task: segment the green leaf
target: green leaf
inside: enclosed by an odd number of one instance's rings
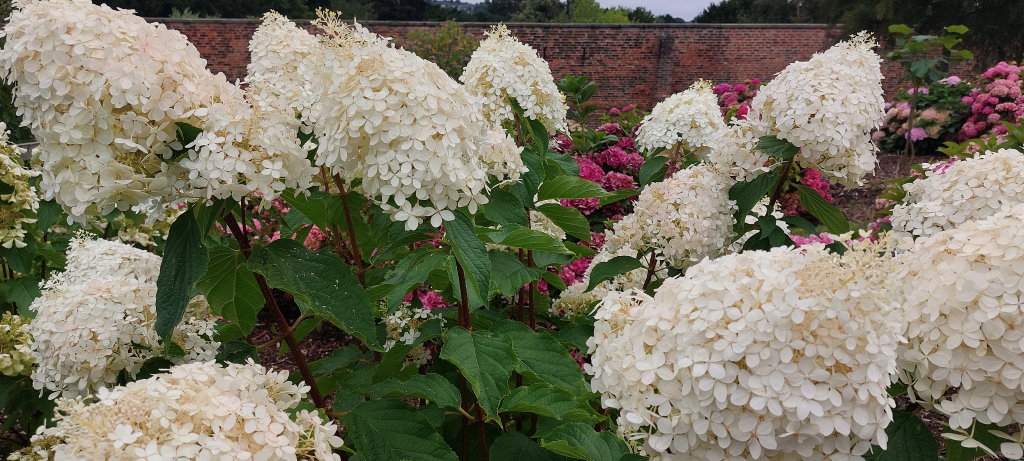
[[[756,144],[755,149],[760,151],[768,155],[777,160],[782,161],[787,160],[795,155],[799,152],[799,148],[788,141],[772,135],[770,136],[761,136]]]
[[[632,189],[624,189],[609,193],[609,194],[600,200],[600,206],[605,206],[619,201],[630,197],[637,196],[638,192]]]
[[[458,408],[461,403],[461,398],[457,388],[439,374],[428,373],[422,376],[418,374],[404,380],[390,379],[371,385],[368,390],[371,397],[380,399],[385,398],[415,398],[428,400],[442,408]]]
[[[603,281],[610,280],[622,274],[628,273],[633,270],[644,268],[644,264],[636,258],[628,256],[617,256],[608,261],[603,262],[596,265],[591,272],[590,281],[587,291],[591,290]]]
[[[885,430],[889,438],[886,450],[882,451],[877,447],[873,447],[871,452],[864,456],[866,461],[933,461],[939,459],[938,452],[938,446],[929,428],[911,412],[896,410],[893,412],[894,420]]]
[[[662,155],[656,155],[647,159],[641,166],[639,174],[639,180],[641,186],[660,181],[664,178],[668,169],[667,165],[669,158]]]
[[[346,439],[346,447],[350,442],[363,459],[377,461],[458,461],[457,456],[436,431],[422,413],[397,400],[371,400],[358,405],[342,418],[342,423],[349,430]]]
[[[33,234],[27,233],[23,239],[25,246],[20,248],[15,247],[9,248],[0,246],[0,258],[6,261],[10,268],[19,273],[24,274],[28,274],[32,272],[33,266],[33,262],[37,253],[37,245]]]
[[[524,264],[516,257],[508,253],[495,250],[489,252],[493,269],[492,285],[495,291],[507,295],[512,295],[519,291],[523,286],[531,282],[539,279],[543,270],[539,268],[535,268],[528,267]]]
[[[370,349],[381,350],[372,309],[368,297],[353,275],[350,267],[334,254],[327,250],[313,251],[292,240],[281,239],[264,246],[255,246],[248,262],[249,269],[262,274],[270,286],[290,293],[311,312],[358,338]]]
[[[524,149],[520,155],[522,160],[528,171],[521,175],[522,183],[521,181],[522,188],[518,188],[514,186],[511,190],[520,200],[525,205],[532,206],[534,197],[546,176],[546,162],[542,155],[530,149]]]
[[[801,185],[796,185],[798,192],[801,205],[813,216],[823,223],[831,233],[838,234],[842,234],[850,231],[850,226],[846,219],[838,209],[833,205],[824,200],[817,191],[809,187]]]
[[[440,352],[440,358],[454,364],[470,384],[479,403],[489,417],[498,421],[498,406],[501,399],[509,390],[508,381],[517,362],[510,339],[506,336],[487,331],[478,331],[470,332],[460,327],[455,327],[447,330],[445,343]]]
[[[969,28],[963,25],[951,25],[946,27],[946,32],[961,35],[967,33],[969,30]]]
[[[167,341],[182,318],[189,301],[192,297],[195,284],[207,271],[208,253],[201,239],[201,234],[194,212],[190,209],[178,217],[172,224],[168,234],[157,282],[157,290],[155,304],[157,317],[155,323],[155,330],[163,340]]]
[[[738,182],[729,189],[729,199],[734,200],[737,206],[737,210],[735,216],[738,223],[743,223],[743,218],[747,216],[760,199],[764,197],[775,185],[778,179],[780,173],[776,169],[768,172],[764,173],[749,181],[743,182]]]
[[[206,273],[196,284],[199,291],[205,296],[211,307],[212,313],[228,320],[232,323],[221,328],[224,333],[236,337],[247,336],[255,328],[257,314],[262,308],[265,301],[255,278],[246,266],[245,256],[239,251],[228,247],[219,246],[210,249],[209,268]]]
[[[322,376],[329,375],[339,370],[347,367],[353,364],[363,356],[363,352],[355,345],[350,345],[335,350],[327,357],[310,363],[310,369],[314,376]]]
[[[36,224],[39,230],[44,232],[59,220],[63,212],[59,204],[58,204],[53,200],[39,201],[39,207],[37,211],[37,222]]]
[[[339,197],[333,194],[321,191],[312,191],[307,195],[299,191],[287,190],[280,195],[290,206],[301,213],[322,230],[330,229],[332,224],[340,222],[339,218],[341,213],[341,201]]]
[[[458,262],[462,266],[466,279],[467,284],[472,285],[476,291],[486,297],[490,284],[491,265],[487,250],[484,244],[477,235],[472,221],[469,216],[460,211],[456,211],[454,220],[447,222],[445,226],[446,238],[451,244],[451,248]],[[480,301],[487,302],[486,298]]]
[[[490,450],[490,457],[491,461],[550,461],[553,459],[548,451],[543,448],[537,443],[522,433],[516,432],[504,433],[495,439],[491,445]]]
[[[590,233],[590,224],[586,217],[577,209],[566,207],[556,203],[538,205],[537,210],[570,235],[583,240],[588,240],[591,238]]]
[[[573,422],[556,428],[544,435],[541,442],[543,447],[555,453],[577,459],[592,461],[618,461],[624,456],[630,453],[628,446],[611,432],[597,432],[593,427],[581,422]]]
[[[528,223],[526,211],[522,202],[513,194],[502,189],[492,189],[489,201],[483,208],[483,213],[486,218],[499,224],[508,225],[527,226]]]
[[[582,178],[569,176],[561,176],[545,181],[539,188],[537,200],[562,199],[601,198],[605,197],[609,194],[596,183]]]
[[[34,313],[28,310],[28,308],[34,299],[41,295],[39,285],[42,279],[38,276],[24,276],[18,278],[0,282],[0,293],[3,293],[3,297],[6,301],[14,303],[18,308],[19,315],[30,317],[34,317]]]
[[[983,449],[975,447],[964,447],[960,441],[945,438],[944,443],[946,450],[946,461],[971,461],[989,455]],[[983,424],[975,421],[973,427],[967,432],[972,433],[972,438],[999,454],[999,447],[1005,440],[997,436],[989,431],[996,430],[1001,430],[1007,433],[1011,433],[1012,431],[989,424]],[[947,426],[943,426],[943,432],[955,432]]]
[[[237,340],[233,340],[226,343],[221,351],[216,356],[217,361],[223,363],[245,363],[247,359],[259,360],[259,355],[256,347],[243,341]]]
[[[904,24],[893,24],[888,26],[888,31],[889,33],[901,35],[911,35],[914,33],[914,29]]]
[[[929,75],[935,68],[939,61],[939,59],[923,59],[911,62],[908,70],[916,77],[927,80]]]
[[[782,220],[792,226],[802,229],[810,234],[817,234],[818,232],[817,228],[811,222],[804,218],[799,216],[785,216]]]
[[[519,362],[516,366],[516,370],[533,380],[547,383],[569,392],[577,392],[584,386],[585,380],[578,364],[571,357],[565,347],[553,336],[549,333],[543,332],[535,332],[523,323],[509,320],[502,320],[492,327],[495,331],[500,331],[510,338],[513,350]]]
[[[560,290],[564,290],[568,288],[564,280],[557,274],[547,271],[543,271],[541,274],[541,278],[545,280],[549,284]]]
[[[518,412],[531,413],[561,419],[569,412],[576,409],[580,406],[574,395],[564,390],[556,388],[546,384],[534,384],[534,385],[518,387],[502,400],[499,412]]]
[[[406,295],[414,288],[421,285],[431,271],[443,269],[447,255],[428,245],[419,247],[412,253],[403,258],[388,276],[384,283],[394,286],[386,297],[387,305],[389,314],[395,311],[401,304]]]
[[[575,254],[563,245],[561,241],[541,231],[523,228],[518,228],[507,232],[501,239],[493,242],[506,246],[531,250],[546,251],[570,255]]]

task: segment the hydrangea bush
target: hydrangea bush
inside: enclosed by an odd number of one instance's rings
[[[538,458],[625,461],[647,459],[938,459],[937,442],[914,412],[920,407],[947,418],[947,460],[1022,453],[1016,318],[1020,317],[1017,186],[1013,179],[1020,147],[984,148],[973,159],[933,166],[927,177],[905,189],[889,233],[881,223],[862,233],[829,202],[830,182],[856,185],[875,164],[871,130],[883,115],[880,59],[863,33],[784,70],[770,81],[718,90],[701,81],[646,114],[632,106],[610,110],[597,124],[566,131],[568,108],[546,62],[501,24],[489,31],[457,82],[437,66],[328,11],[319,11],[314,35],[278,14],[267,14],[251,39],[249,75],[238,85],[212,73],[184,37],[132,14],[80,0],[18,0],[9,21],[0,60],[18,106],[42,147],[27,166],[10,145],[0,172],[3,244],[0,248],[0,410],[8,459],[297,459],[430,460]],[[577,78],[563,80],[577,123],[586,124],[593,84]],[[256,363],[277,351],[288,356],[276,372]],[[306,338],[313,332],[336,341],[324,352]]]

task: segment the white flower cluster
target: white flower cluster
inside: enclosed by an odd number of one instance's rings
[[[323,54],[317,37],[300,28],[283,16],[275,12],[268,12],[263,17],[263,21],[254,33],[249,43],[250,61],[247,67],[248,74],[246,78],[247,83],[258,86],[261,98],[257,101],[268,109],[276,109],[287,113],[293,118],[307,119],[316,115],[310,113],[319,97],[318,89],[314,87],[312,76],[322,71],[322,60]]]
[[[912,385],[911,390],[927,402],[938,402],[935,408],[949,416],[949,426],[954,429],[970,428],[974,421],[1001,426],[1024,423],[1024,284],[1024,205],[1020,205],[982,220],[970,221],[957,227],[916,241],[913,250],[901,255],[905,265],[893,276],[902,287],[903,313],[908,321],[905,336],[909,341],[901,355],[906,372],[902,378]]]
[[[1020,168],[1024,163],[1024,153],[1011,149],[1002,149],[995,152],[984,152],[972,158],[955,162],[943,172],[929,173],[927,177],[904,185],[906,196],[905,202],[894,207],[891,218],[894,231],[915,236],[930,236],[956,227],[970,220],[982,219],[1024,202],[1024,178],[1020,173]]]
[[[20,0],[3,30],[6,41],[0,53],[0,75],[14,84],[14,104],[36,138],[41,165],[43,198],[55,198],[76,220],[85,215],[104,215],[115,209],[153,209],[183,186],[181,166],[165,161],[177,146],[178,121],[199,126],[213,103],[236,98],[241,93],[220,74],[211,74],[194,46],[182,34],[163,25],[148,23],[128,10],[115,10],[83,0]]]
[[[387,41],[358,25],[348,26],[335,16],[322,14],[316,25],[324,30],[325,70],[315,75],[315,87],[322,90],[315,110],[314,131],[320,143],[315,160],[350,182],[361,179],[363,192],[382,206],[396,220],[414,230],[425,217],[435,226],[454,218],[453,209],[467,205],[472,213],[488,200],[483,193],[487,185],[488,168],[480,156],[490,129],[479,109],[479,102],[437,66],[411,53],[391,46]]]
[[[752,101],[747,119],[742,125],[751,128],[739,128],[729,135],[731,139],[716,147],[723,150],[716,157],[746,170],[763,166],[757,155],[740,147],[756,142],[760,136],[773,135],[801,148],[796,158],[797,163],[806,168],[815,168],[846,185],[859,184],[865,175],[873,171],[876,162],[875,147],[870,138],[870,132],[884,116],[881,58],[872,50],[877,44],[869,33],[862,32],[812,57],[808,61],[792,63],[761,88]]]
[[[343,445],[335,424],[323,421],[319,415],[303,410],[290,419],[288,411],[300,402],[308,388],[289,382],[287,372],[272,372],[253,362],[223,366],[211,361],[178,365],[161,374],[111,389],[100,389],[94,399],[59,399],[54,427],[40,427],[33,439],[35,447],[25,456],[11,459],[32,459],[33,455],[48,459],[134,460],[155,459],[167,461],[205,459],[341,460],[332,450]]]
[[[716,134],[709,143],[709,152],[706,160],[739,181],[746,181],[752,179],[762,173],[770,170],[770,166],[773,160],[770,156],[755,148],[762,133],[760,125],[749,118],[735,120],[725,129]]]
[[[596,285],[592,291],[586,291],[591,279],[592,271],[598,264],[609,261],[618,256],[624,256],[637,257],[637,251],[630,247],[625,246],[613,251],[604,248],[594,256],[582,279],[563,290],[559,297],[553,301],[549,311],[552,315],[567,317],[584,316],[589,315],[594,308],[595,303],[604,298],[610,293],[642,288],[647,280],[647,268],[639,268],[617,276],[610,280],[604,281]],[[655,260],[655,272],[651,276],[651,280],[667,277],[667,267],[663,260]]]
[[[440,314],[429,309],[421,307],[414,307],[408,303],[404,303],[397,310],[384,318],[385,332],[389,339],[383,345],[385,351],[389,351],[398,344],[413,345],[420,338],[423,325],[432,320],[439,319],[443,326],[444,320]],[[407,353],[405,363],[410,365],[419,366],[427,364],[431,357],[430,352],[419,346]]]
[[[699,80],[685,91],[677,93],[658,103],[649,115],[644,118],[636,138],[637,145],[644,151],[651,152],[658,148],[674,150],[682,149],[703,159],[709,152],[709,145],[718,132],[726,128],[717,100],[709,81]]]
[[[612,229],[606,233],[606,249],[613,252],[622,247],[629,247],[644,252],[651,250],[658,252],[671,267],[683,269],[707,257],[714,257],[721,253],[733,236],[734,214],[736,210],[735,201],[729,199],[728,190],[733,184],[732,179],[716,170],[713,166],[702,163],[677,172],[666,180],[648,185],[642,192],[634,206],[634,212],[615,223]]]
[[[35,218],[29,215],[38,209],[39,198],[34,188],[28,183],[31,178],[40,175],[36,171],[26,168],[21,157],[24,150],[9,142],[9,133],[5,123],[0,122],[0,224],[0,246],[7,248],[22,248],[26,245],[24,239],[26,232],[22,225],[35,222]]]
[[[566,130],[567,106],[555,83],[547,62],[538,55],[536,50],[515,38],[504,24],[498,24],[489,31],[471,56],[460,79],[471,94],[483,98],[484,113],[487,120],[498,125],[515,117],[511,102],[512,98],[519,103],[526,117],[540,121],[550,133]]]
[[[33,338],[32,353],[38,365],[32,372],[33,387],[55,392],[55,396],[71,397],[93,393],[100,387],[115,384],[121,371],[134,377],[147,359],[160,356],[164,351],[164,347],[154,329],[156,285],[161,259],[157,256],[117,242],[90,239],[79,236],[72,241],[68,254],[66,270],[52,277],[44,283],[41,294],[29,307],[36,315],[29,325],[29,331]],[[210,318],[209,306],[202,296],[191,299],[184,315],[184,320],[174,332],[172,339],[184,352],[184,356],[168,357],[174,363],[211,360],[215,357],[220,344],[212,340],[215,322]]]
[[[6,311],[0,318],[0,374],[10,376],[28,375],[34,362],[31,351],[32,337],[27,328],[29,320]]]
[[[902,327],[889,272],[895,263],[891,258],[878,258],[876,244],[850,250],[842,258],[817,245],[799,249],[785,248],[728,255],[692,266],[683,277],[668,279],[652,297],[636,291],[609,295],[597,310],[594,336],[587,342],[593,357],[586,370],[593,375],[592,389],[602,394],[602,405],[620,410],[618,424],[623,434],[645,440],[644,449],[656,460],[695,459],[738,460],[797,459],[859,459],[874,443],[886,447],[885,427],[892,421],[893,400],[886,392],[896,371],[896,349]]]

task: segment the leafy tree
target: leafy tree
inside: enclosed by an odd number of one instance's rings
[[[377,19],[373,3],[359,0],[330,0],[328,7],[329,9],[340,12],[343,18],[352,18],[360,20],[373,20]]]
[[[520,0],[519,5],[519,9],[510,20],[517,22],[564,22],[565,7],[559,0]]]
[[[455,21],[447,21],[438,28],[414,30],[408,34],[405,48],[423,58],[435,63],[453,78],[457,79],[461,74],[471,55],[478,45],[478,41],[469,36]]]
[[[626,23],[630,22],[628,14],[626,11],[619,9],[607,9],[600,6],[596,0],[574,0],[570,3],[569,10],[569,18],[571,22],[578,23]]]
[[[268,11],[273,10],[292,18],[306,18],[311,17],[312,13],[305,0],[164,0],[160,1],[144,0],[93,0],[96,4],[106,3],[112,7],[134,9],[141,17],[170,17],[174,10],[181,11],[189,10],[201,16],[234,18],[257,17]]]

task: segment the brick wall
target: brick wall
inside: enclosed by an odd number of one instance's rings
[[[727,82],[737,83],[750,78],[768,79],[793,61],[803,60],[835,43],[842,34],[841,30],[823,25],[767,25],[655,24],[637,25],[541,24],[508,24],[509,28],[520,40],[533,46],[549,63],[556,80],[567,74],[584,74],[597,81],[599,89],[592,100],[603,108],[620,107],[632,103],[647,109],[671,94],[683,90],[698,78],[706,78],[716,83]],[[223,72],[231,79],[244,77],[248,57],[248,40],[260,21],[228,19],[157,19],[170,27],[181,31],[194,43],[214,71]],[[380,35],[394,37],[398,43],[412,30],[436,27],[436,23],[386,22],[369,21],[363,24]],[[894,89],[902,70],[898,64],[886,63],[884,67],[886,91]],[[480,38],[490,24],[466,23],[462,26],[472,36]]]

